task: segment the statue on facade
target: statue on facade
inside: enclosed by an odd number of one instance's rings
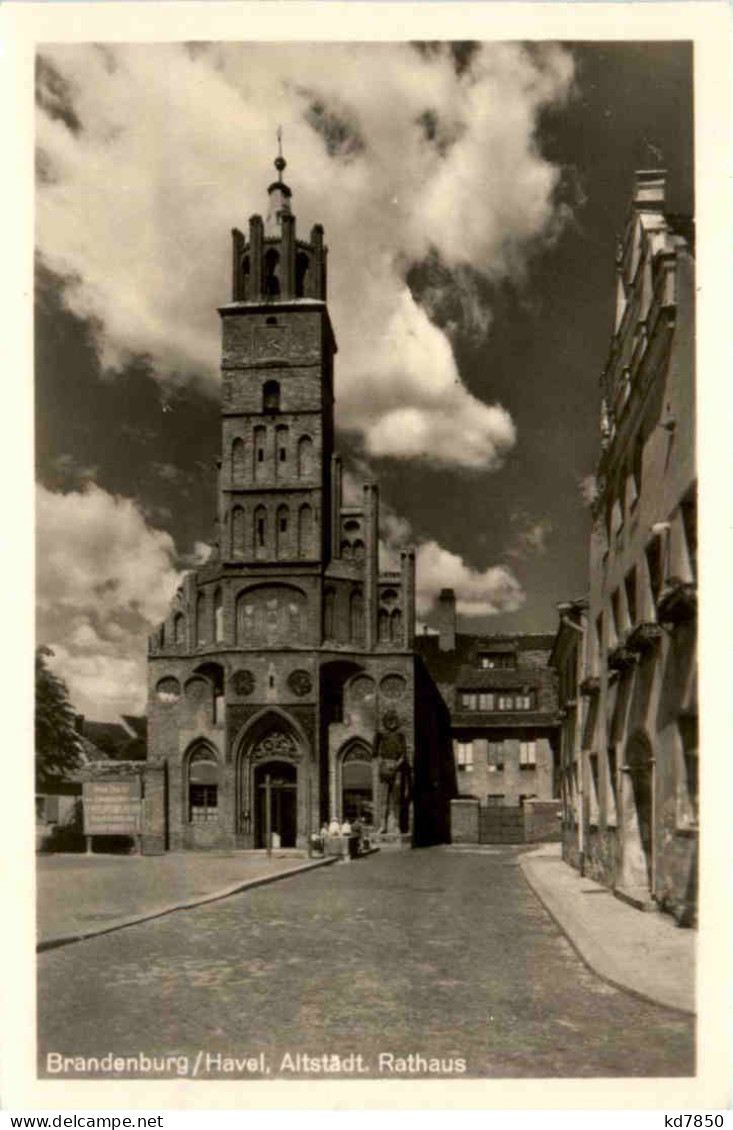
[[[390,831],[389,818],[396,801],[399,830],[403,832],[408,830],[409,825],[408,810],[411,791],[410,766],[407,754],[405,737],[400,728],[400,719],[395,710],[387,710],[382,719],[383,729],[377,734],[375,753],[379,760],[379,774],[384,793],[384,805],[380,831],[385,832]]]

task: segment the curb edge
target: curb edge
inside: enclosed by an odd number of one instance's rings
[[[338,862],[338,856],[309,862],[303,865],[270,875],[259,876],[186,902],[173,904],[96,929],[53,937],[42,940],[35,945],[36,953],[41,953],[115,932],[136,925],[164,917],[179,911],[194,909],[212,902],[219,901],[250,889],[265,885]]]

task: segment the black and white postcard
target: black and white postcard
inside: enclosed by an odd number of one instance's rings
[[[707,471],[725,401],[726,278],[716,291],[715,246],[725,247],[727,30],[723,5],[202,4],[15,5],[7,39],[22,210],[14,213],[15,175],[5,203],[20,272],[7,292],[21,342],[7,369],[21,408],[6,479],[27,600],[17,602],[24,707],[13,757],[23,763],[10,854],[18,930],[7,957],[15,969],[5,1067],[10,1105],[112,1107],[397,1105],[662,1106],[690,1109],[725,1105],[725,933],[713,925],[729,898],[720,803],[730,782],[719,704],[698,672],[698,619],[703,619],[701,673],[716,678],[704,637],[715,633],[715,478]]]

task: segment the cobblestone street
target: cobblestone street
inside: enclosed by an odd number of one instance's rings
[[[516,862],[522,849],[509,847],[482,854],[456,854],[440,848],[376,856],[299,876],[214,903],[39,955],[39,1074],[47,1076],[48,1052],[77,1057],[181,1055],[193,1065],[200,1051],[231,1057],[258,1056],[273,1078],[288,1071],[282,1057],[361,1054],[364,1077],[380,1075],[380,1054],[466,1060],[466,1074],[473,1077],[676,1076],[694,1072],[694,1021],[610,987],[585,968],[527,885]],[[204,1078],[261,1077],[261,1068],[235,1068],[226,1076],[223,1059]]]

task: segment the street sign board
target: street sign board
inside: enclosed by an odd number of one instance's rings
[[[129,835],[138,836],[141,832],[141,784],[139,776],[127,779],[86,781],[83,785],[84,834],[88,836],[99,835]]]

